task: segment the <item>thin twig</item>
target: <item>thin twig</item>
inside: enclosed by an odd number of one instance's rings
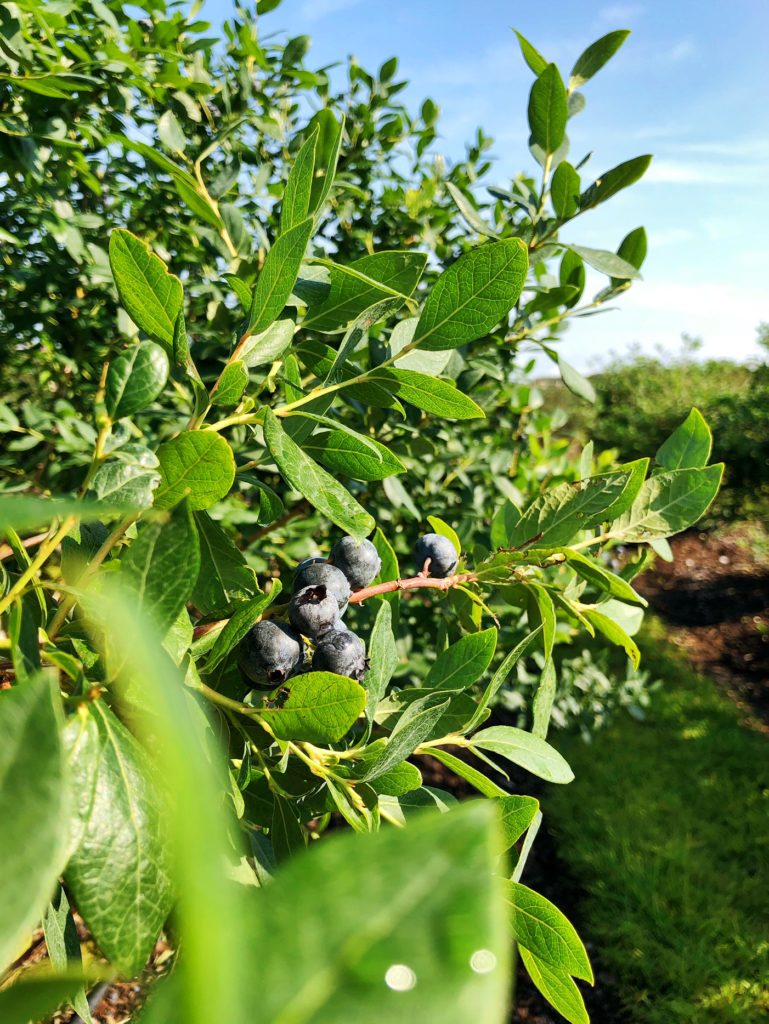
[[[464,573],[442,578],[425,577],[420,575],[416,577],[389,581],[355,591],[349,599],[349,603],[354,604],[361,603],[369,598],[399,591],[426,588],[445,591],[457,586],[476,581],[476,576],[472,573]]]
[[[474,573],[465,573],[443,578],[436,578],[419,575],[412,578],[394,580],[382,583],[353,592],[349,599],[349,604],[358,604],[370,598],[393,592],[420,589],[434,589],[445,591],[478,580]],[[196,626],[194,632],[194,638],[198,639],[215,629],[224,626],[228,620],[222,619]],[[265,613],[269,616],[274,607]]]
[[[21,541],[22,546],[27,549],[37,546],[49,536],[48,531],[25,539]],[[0,561],[10,558],[14,553],[10,545],[5,544],[0,546]]]

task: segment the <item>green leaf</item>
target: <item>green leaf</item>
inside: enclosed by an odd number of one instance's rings
[[[570,304],[576,294],[576,288],[572,285],[559,286],[540,289],[531,300],[526,303],[524,315],[528,317],[535,312],[555,310],[560,306]],[[543,344],[543,348],[553,358],[553,350],[546,348]]]
[[[406,829],[391,828],[371,836],[330,836],[315,848],[311,857],[297,858],[281,869],[273,883],[253,896],[255,925],[246,954],[251,982],[247,996],[265,1021],[321,1021],[325,1024],[422,1022],[502,1021],[507,1007],[510,946],[504,926],[504,900],[500,905],[499,880],[492,874],[499,847],[492,809],[479,801],[438,815],[419,810]],[[365,900],[361,899],[361,879],[365,879]]]
[[[368,481],[378,481],[393,475],[405,472],[406,468],[388,448],[371,438],[360,439],[354,435],[342,430],[334,430],[315,434],[302,445],[305,452],[336,474],[343,474],[357,480]]]
[[[82,972],[63,975],[56,974],[40,969],[33,969],[25,973],[22,979],[0,991],[0,1018],[4,1024],[24,1024],[50,1017],[54,1011],[65,1003],[72,1003],[78,991],[82,989],[85,979]]]
[[[248,338],[241,352],[241,359],[245,366],[251,368],[270,364],[279,359],[291,345],[294,336],[295,326],[294,322],[288,318],[276,321],[264,331]]]
[[[498,238],[496,232],[484,221],[471,201],[459,188],[452,183],[447,181],[446,186],[459,211],[472,230],[480,234],[494,239]]]
[[[421,817],[426,810],[445,814],[457,806],[458,802],[454,796],[447,791],[427,786],[423,786],[416,790],[396,798],[385,795],[380,796],[378,802],[381,813],[386,814],[388,818],[404,827],[415,818]]]
[[[574,296],[566,302],[567,307],[571,308],[576,305],[584,291],[586,280],[586,275],[584,263],[581,258],[567,248],[563,254],[559,270],[559,282],[561,286],[569,286],[576,289]]]
[[[395,360],[395,367],[414,370],[434,376],[438,376],[443,373],[453,356],[452,350],[436,351],[408,350],[402,355],[398,354],[411,343],[419,321],[419,317],[411,317],[397,322],[390,335],[389,342],[390,351]]]
[[[634,641],[617,622],[597,609],[582,607],[581,612],[595,628],[614,644],[624,649],[634,668],[639,666],[641,658],[640,650]]]
[[[219,379],[218,385],[211,394],[211,402],[213,406],[232,407],[238,405],[249,380],[249,376],[245,364],[240,358],[226,364]]]
[[[447,537],[452,543],[456,550],[458,558],[462,552],[460,539],[454,530],[445,522],[437,516],[428,516],[427,519],[434,532],[440,535]]]
[[[585,948],[576,931],[562,912],[544,897],[519,882],[507,881],[506,886],[512,909],[512,929],[519,944],[550,966],[592,983],[593,974]]]
[[[293,289],[308,244],[314,228],[314,220],[310,217],[278,236],[268,253],[256,284],[249,316],[248,334],[256,334],[263,332],[280,316]]]
[[[111,362],[107,376],[105,394],[105,403],[108,414],[113,420],[132,415],[147,407],[163,391],[169,372],[169,361],[165,349],[150,341],[144,341],[123,353]]]
[[[641,280],[640,272],[633,265],[612,252],[568,244],[567,248],[583,259],[588,264],[598,271],[618,280],[629,280],[634,279]]]
[[[568,483],[559,484],[538,497],[526,510],[509,534],[508,546],[513,548],[530,547],[554,547],[568,544],[577,533],[597,525],[606,519],[623,493],[631,477],[631,472],[616,472],[592,477],[574,484]]]
[[[321,262],[328,271],[331,288],[319,304],[311,303],[302,325],[327,334],[342,329],[371,305],[388,298],[401,298],[404,302],[413,293],[423,273],[426,262],[426,254],[407,251],[383,251],[362,258],[344,266],[326,261]]]
[[[265,442],[281,473],[292,487],[299,491],[324,515],[360,542],[367,537],[375,527],[375,521],[358,503],[338,481],[309,458],[287,434],[272,411],[266,410],[264,429]]]
[[[519,239],[512,238],[482,245],[464,254],[442,273],[433,287],[424,305],[413,340],[414,344],[426,350],[442,350],[454,348],[482,337],[504,319],[520,297],[528,269],[527,246]]]
[[[389,297],[375,303],[360,314],[346,333],[323,384],[337,383],[341,380],[347,360],[351,357],[367,336],[368,330],[374,325],[388,318],[398,310],[404,301],[399,297]]]
[[[183,153],[186,147],[186,138],[177,118],[171,110],[166,110],[160,117],[157,124],[158,137],[167,148],[176,153]]]
[[[608,522],[623,514],[629,509],[640,493],[649,467],[649,458],[643,458],[619,466],[620,471],[628,472],[628,481],[618,497],[604,513]]]
[[[568,972],[554,968],[544,961],[536,957],[524,946],[520,946],[519,950],[522,961],[533,983],[550,1004],[571,1024],[590,1024],[590,1019],[585,1007],[582,996],[576,984]]]
[[[655,456],[656,463],[667,470],[674,470],[692,468],[702,468],[706,466],[710,456],[712,447],[712,435],[707,423],[698,409],[693,408],[680,426],[662,443]]]
[[[628,635],[633,636],[638,633],[643,622],[644,613],[641,608],[633,606],[613,598],[599,602],[600,611],[622,627]]]
[[[290,694],[281,708],[266,709],[262,712],[277,738],[285,740],[300,740],[317,744],[333,743],[341,739],[355,723],[366,706],[367,695],[363,687],[352,679],[329,672],[310,672],[289,680],[284,686]]]
[[[475,733],[470,740],[470,748],[477,747],[500,755],[546,781],[562,784],[571,782],[574,776],[565,759],[543,739],[517,728],[502,726],[494,726]]]
[[[643,155],[624,162],[603,174],[583,192],[580,198],[580,207],[582,211],[592,208],[607,200],[621,190],[631,185],[640,179],[649,167],[652,159],[652,155]]]
[[[63,732],[76,804],[72,854],[65,870],[65,880],[79,910],[104,955],[128,977],[134,976],[144,965],[171,908],[172,898],[161,806],[146,752],[101,700],[80,709]]]
[[[416,701],[422,700],[430,694],[441,696],[448,694],[450,698],[448,706],[425,740],[440,739],[450,734],[459,733],[476,710],[476,704],[471,695],[454,690],[448,691],[431,690],[420,688],[397,689],[381,701],[377,707],[376,721],[386,729],[392,729],[406,709]]]
[[[219,434],[213,431],[187,431],[159,446],[157,456],[160,464],[161,482],[155,497],[155,508],[170,508],[186,498],[191,510],[206,509],[227,495],[234,481],[235,473],[235,464],[233,452],[226,440]]]
[[[148,452],[146,456],[137,461],[126,461],[116,458],[103,463],[96,472],[89,486],[89,491],[94,493],[101,502],[106,500],[115,505],[124,505],[138,510],[147,508],[153,503],[153,495],[161,480],[161,476],[156,468],[159,464],[154,454]]]
[[[529,605],[529,619],[533,627],[542,626],[543,651],[547,660],[551,657],[555,639],[556,623],[556,615],[552,597],[546,588],[535,580],[527,579],[523,585],[529,591],[531,598]]]
[[[647,254],[647,238],[645,229],[642,227],[638,227],[626,235],[619,247],[617,253],[619,257],[638,269],[642,266]]]
[[[569,87],[570,92],[579,87],[595,75],[619,49],[630,34],[629,30],[617,30],[609,33],[591,44],[580,56],[575,63],[570,74]]]
[[[563,382],[571,392],[589,403],[595,403],[597,396],[594,388],[590,380],[581,374],[558,354],[558,367]]]
[[[365,381],[379,385],[390,393],[423,410],[450,420],[458,420],[482,418],[486,415],[477,404],[458,390],[453,383],[412,370],[397,369],[389,367],[381,367],[373,370],[366,375]]]
[[[73,971],[82,970],[82,957],[77,927],[64,889],[60,886],[47,910],[42,923],[50,960],[57,973],[66,973],[69,969]],[[92,1018],[86,994],[85,986],[81,986],[72,996],[72,1006],[85,1024],[93,1024]]]
[[[534,797],[515,795],[499,797],[495,804],[499,807],[505,849],[511,849],[532,823],[539,809],[539,802]]]
[[[237,254],[241,256],[249,256],[251,251],[251,240],[243,214],[239,208],[230,202],[219,202],[219,211],[227,233]]]
[[[365,686],[367,693],[366,716],[370,725],[373,721],[377,706],[383,697],[398,663],[398,657],[392,625],[392,606],[388,601],[381,601],[371,633],[368,651],[370,666],[365,678]]]
[[[465,780],[484,796],[492,798],[498,797],[503,798],[508,796],[507,792],[489,779],[474,767],[448,751],[438,747],[431,747],[424,750],[424,754],[434,758],[449,768],[452,772]]]
[[[577,574],[617,599],[631,604],[646,607],[648,602],[633,589],[629,583],[604,567],[581,553],[572,549],[566,548],[562,550],[566,561]]]
[[[556,693],[556,671],[551,652],[546,652],[546,660],[541,672],[539,682],[532,703],[532,734],[538,738],[546,739]]]
[[[196,512],[194,516],[198,531],[200,551],[200,571],[191,598],[196,608],[204,614],[226,610],[233,602],[240,601],[254,594],[256,589],[253,571],[249,569],[243,555],[224,531],[206,512]]]
[[[407,707],[393,730],[383,751],[370,763],[366,774],[362,777],[362,781],[369,781],[378,777],[391,769],[412,754],[419,744],[430,736],[436,724],[449,706],[450,698],[440,693],[429,693],[424,697],[414,701]]]
[[[0,973],[23,951],[20,947],[43,916],[67,857],[68,798],[63,752],[59,735],[58,700],[50,674],[41,674],[9,689],[0,691],[0,819],[3,831],[3,868],[0,874]]]
[[[306,835],[297,818],[291,803],[276,793],[273,797],[273,814],[270,829],[270,838],[275,859],[280,864],[284,863],[297,853],[303,851],[307,843]]]
[[[189,340],[187,334],[183,311],[179,312],[174,325],[174,334],[172,346],[172,358],[175,365],[183,369],[187,376],[193,383],[193,390],[204,389],[190,358]]]
[[[180,504],[166,517],[156,519],[145,524],[121,561],[120,575],[138,608],[145,609],[155,622],[159,631],[165,634],[174,622],[185,605],[195,584],[200,568],[200,557],[197,533],[191,514],[186,504]]]
[[[540,75],[548,65],[547,61],[531,43],[518,31],[514,30],[517,37],[522,54],[526,63],[535,75]]]
[[[611,536],[627,542],[640,542],[669,537],[696,523],[707,510],[718,492],[723,474],[724,464],[717,464],[704,468],[689,468],[656,474],[645,481],[637,498],[630,509],[611,526]]]
[[[317,126],[308,136],[300,148],[286,184],[282,202],[280,228],[282,233],[302,222],[308,216],[315,164],[315,154],[318,137]]]
[[[494,674],[478,704],[478,709],[463,731],[467,734],[471,732],[481,723],[484,709],[488,707],[499,690],[505,683],[513,668],[521,658],[527,656],[529,652],[539,641],[542,630],[540,626],[518,643],[513,650],[508,653],[499,667]]]
[[[483,631],[465,636],[442,652],[430,668],[423,684],[425,688],[435,690],[464,690],[481,677],[491,663],[497,643],[497,630],[493,627]]]
[[[217,666],[239,643],[269,605],[273,603],[282,590],[282,585],[279,579],[274,579],[269,593],[260,595],[248,601],[237,609],[229,619],[223,629],[218,635],[205,666],[205,673],[210,674]]]
[[[175,322],[182,309],[183,299],[182,285],[178,278],[168,273],[166,266],[160,258],[150,251],[147,245],[125,229],[116,229],[110,234],[109,249],[109,259],[112,272],[122,305],[137,326],[166,348],[169,354],[173,348]]]
[[[47,609],[42,609],[38,603],[37,596],[34,592],[27,592],[14,601],[8,611],[7,639],[10,643],[13,666],[17,683],[25,683],[41,669],[39,641],[39,630],[45,620]]]
[[[541,147],[546,154],[553,154],[559,147],[564,139],[566,123],[568,118],[568,108],[566,90],[557,66],[551,63],[539,74],[530,91],[528,110],[528,120],[533,143]]]
[[[579,209],[580,189],[580,176],[571,164],[566,160],[560,162],[552,177],[550,188],[551,201],[557,217],[563,221],[574,216]]]
[[[371,789],[378,794],[382,794],[390,796],[401,796],[419,789],[422,785],[422,776],[420,770],[414,765],[409,762],[403,762],[386,773],[380,776],[371,783]]]
[[[345,122],[344,115],[339,123],[330,109],[324,107],[310,120],[307,131],[311,133],[317,126],[318,132],[318,139],[316,144],[314,174],[309,205],[309,214],[318,215],[330,191],[334,180],[341,145]]]

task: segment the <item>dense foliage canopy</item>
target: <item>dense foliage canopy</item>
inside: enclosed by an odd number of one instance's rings
[[[695,409],[649,458],[619,465],[589,444],[580,451],[553,436],[558,422],[524,378],[532,346],[554,359],[568,388],[590,401],[592,386],[557,354],[558,329],[568,319],[592,314],[638,279],[647,244],[641,227],[605,251],[573,243],[582,216],[640,178],[651,158],[641,155],[599,175],[568,159],[567,123],[585,106],[581,89],[624,42],[627,32],[611,32],[579,56],[568,78],[520,36],[521,50],[533,76],[527,108],[536,173],[480,192],[489,140],[479,133],[465,160],[450,167],[431,153],[439,110],[427,99],[417,115],[402,107],[395,59],[372,74],[350,62],[342,87],[328,69],[309,70],[307,37],[264,41],[254,15],[239,8],[219,43],[195,17],[155,0],[137,22],[126,17],[119,2],[2,4],[0,228],[4,249],[0,326],[5,337],[1,525],[9,549],[0,585],[7,691],[0,693],[0,809],[12,853],[0,880],[0,967],[10,965],[41,918],[52,962],[62,970],[79,956],[63,939],[75,906],[113,969],[129,977],[139,972],[172,910],[180,943],[178,966],[149,1008],[148,1020],[212,1021],[287,1020],[504,1019],[511,932],[534,982],[571,1022],[587,1019],[574,978],[593,979],[585,948],[564,915],[520,880],[541,818],[536,800],[502,786],[507,762],[557,785],[573,775],[547,734],[557,693],[558,646],[597,635],[638,663],[635,633],[644,603],[632,586],[648,548],[699,519],[717,492],[723,467],[710,464],[710,431]],[[308,667],[269,692],[250,688],[237,655],[254,622],[285,619],[296,563],[328,552],[339,534],[373,541],[382,565],[372,586],[352,591],[347,620],[367,644],[364,680]],[[0,994],[20,1022],[69,998],[86,1021],[82,976],[63,975],[18,983]],[[519,664],[535,677],[525,725],[484,724]],[[457,809],[450,794],[425,785],[414,754],[432,757],[488,799]],[[426,530],[449,539],[460,562],[455,573],[431,575],[409,553]],[[612,567],[603,553],[618,543],[639,546],[626,565]],[[598,295],[584,298],[586,262],[608,278]],[[320,835],[341,825],[373,839]]]

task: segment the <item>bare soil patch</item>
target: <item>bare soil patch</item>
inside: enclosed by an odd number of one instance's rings
[[[686,652],[697,670],[717,681],[745,712],[746,723],[769,733],[769,540],[765,528],[757,524],[742,524],[722,532],[689,531],[671,541],[675,562],[667,563],[658,559],[653,568],[638,578],[637,588],[648,600],[651,608],[665,620],[671,640]]]

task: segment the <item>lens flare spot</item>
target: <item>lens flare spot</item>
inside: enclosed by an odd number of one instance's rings
[[[470,966],[473,971],[480,974],[485,974],[491,972],[496,967],[497,959],[494,953],[486,949],[479,949],[474,952],[470,959]]]
[[[390,989],[397,992],[405,992],[414,988],[417,981],[416,973],[409,967],[403,964],[393,964],[387,970],[385,974],[385,982]]]

